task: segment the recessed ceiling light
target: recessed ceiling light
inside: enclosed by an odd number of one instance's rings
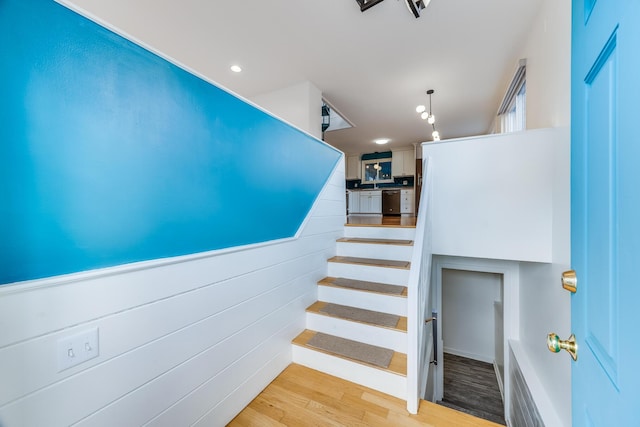
[[[378,139],[374,140],[375,143],[379,145],[383,145],[388,143],[389,141],[390,143],[390,139],[386,138],[380,138],[382,139]]]
[[[236,73],[240,73],[242,70],[243,69],[239,66],[237,65],[233,65],[230,67],[231,71],[232,71]]]

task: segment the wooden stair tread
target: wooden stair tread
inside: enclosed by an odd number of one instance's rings
[[[351,243],[374,244],[386,245],[409,246],[413,246],[413,240],[388,239],[368,238],[349,238],[345,237],[337,240],[337,242]]]
[[[305,310],[310,313],[313,313],[325,316],[332,317],[363,324],[371,325],[371,326],[395,330],[402,332],[407,332],[407,318],[402,316],[396,316],[399,318],[398,321],[394,327],[390,327],[378,324],[347,318],[342,317],[320,311],[329,303],[322,301],[317,301]],[[348,307],[351,309],[357,311],[369,312],[373,310],[367,310],[354,307]]]
[[[406,298],[408,294],[408,290],[407,287],[374,282],[343,278],[330,277],[326,277],[319,281],[318,285],[352,290],[359,292],[367,292],[396,297],[401,297]],[[336,282],[338,281],[350,283],[354,286],[348,286]],[[401,288],[401,292],[391,292],[387,290]]]
[[[316,331],[308,330],[305,329],[302,333],[292,340],[292,344],[335,357],[336,357],[356,363],[398,375],[405,376],[407,375],[407,355],[403,353],[394,352],[389,367],[385,369],[379,366],[372,365],[368,363],[354,359],[344,357],[344,356],[311,346],[307,344],[316,334]]]
[[[401,261],[380,259],[366,258],[355,257],[341,256],[334,256],[327,261],[332,262],[351,264],[370,266],[389,268],[405,269],[408,270],[410,269],[410,261]]]

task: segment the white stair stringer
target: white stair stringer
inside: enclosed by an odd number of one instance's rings
[[[407,381],[406,377],[398,374],[368,366],[339,357],[331,355],[294,344],[292,350],[293,362],[350,381],[379,391],[396,397],[401,399],[406,400],[407,386]]]
[[[391,349],[397,352],[403,353],[407,353],[407,336],[405,332],[395,329],[366,324],[326,315],[311,312],[307,312],[307,329],[368,344]]]
[[[407,298],[400,296],[394,296],[361,291],[353,289],[319,285],[318,288],[318,300],[343,305],[370,310],[393,314],[407,317]]]

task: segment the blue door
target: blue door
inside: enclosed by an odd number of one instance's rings
[[[572,23],[572,179],[571,234],[572,265],[577,275],[577,291],[572,297],[572,327],[578,343],[578,358],[572,369],[572,410],[573,426],[640,426],[640,123],[640,0],[574,0]]]

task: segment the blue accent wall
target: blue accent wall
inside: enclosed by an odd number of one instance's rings
[[[340,157],[340,153],[312,137],[284,123],[51,0],[0,0],[0,284],[273,240],[293,236],[301,224]]]

